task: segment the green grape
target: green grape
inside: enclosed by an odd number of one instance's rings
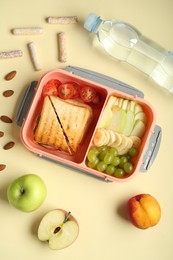
[[[88,161],[93,162],[95,161],[97,157],[95,151],[91,150],[88,152],[88,156],[87,154]]]
[[[117,156],[116,155],[113,159],[111,164],[113,164],[115,166],[119,165],[120,161],[120,158]]]
[[[104,172],[107,166],[103,161],[99,161],[96,166],[96,169],[101,172]]]
[[[94,169],[99,161],[99,159],[97,157],[96,160],[93,162],[88,161],[87,166],[90,168]]]
[[[107,150],[107,146],[105,145],[98,147],[98,152],[101,153],[103,151]]]
[[[111,147],[109,151],[109,152],[115,156],[119,155],[118,154],[118,152],[116,148],[115,147]]]
[[[99,151],[97,147],[92,147],[91,146],[90,151],[93,151],[96,155],[96,157],[99,153]]]
[[[99,158],[102,162],[104,159],[104,158],[108,152],[108,150],[104,150],[99,154]]]
[[[108,151],[104,157],[103,161],[105,162],[103,163],[110,164],[112,163],[110,162],[112,162],[114,158],[113,154],[112,154],[109,152]]]
[[[115,166],[111,164],[107,166],[105,172],[109,175],[113,175],[113,173],[114,173],[116,168],[115,167]]]
[[[129,162],[126,162],[123,167],[125,172],[129,174],[130,173],[132,172],[133,168],[133,164]]]
[[[116,168],[114,174],[114,176],[118,178],[122,178],[125,174],[124,170],[121,168]]]
[[[133,157],[137,155],[138,153],[138,149],[134,147],[130,148],[130,149],[128,153],[131,157]]]
[[[127,161],[128,163],[128,160],[127,155],[126,157],[125,155],[121,157],[120,160],[120,161],[119,165],[122,169],[124,165]]]

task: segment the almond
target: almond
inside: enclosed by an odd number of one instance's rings
[[[4,164],[0,164],[0,171],[4,170],[6,167],[6,165]]]
[[[5,97],[9,97],[13,95],[14,93],[14,91],[12,90],[7,90],[3,92],[3,96]]]
[[[2,131],[0,131],[0,137],[3,137],[4,136],[4,132]]]
[[[12,80],[15,76],[17,72],[15,70],[10,72],[5,76],[5,80]]]
[[[13,141],[8,142],[4,147],[3,146],[4,150],[8,150],[12,148],[15,144]]]
[[[12,119],[5,115],[3,115],[0,117],[1,121],[2,121],[6,123],[12,123]]]

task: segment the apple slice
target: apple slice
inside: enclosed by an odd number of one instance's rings
[[[137,120],[134,125],[134,127],[131,133],[132,136],[139,136],[137,137],[141,138],[145,132],[145,125],[143,121],[139,120]]]
[[[134,101],[132,99],[129,103],[128,110],[132,111],[134,114],[135,108],[137,103]]]
[[[118,101],[118,105],[117,106],[121,108],[124,100],[123,98],[119,98]]]
[[[147,119],[146,114],[142,111],[141,111],[135,114],[135,122],[137,120],[141,120],[142,121],[146,124]]]
[[[134,113],[136,114],[140,112],[143,112],[143,109],[141,105],[137,103],[136,102]]]
[[[98,127],[101,128],[106,128],[110,125],[112,118],[112,112],[111,108],[107,107],[106,106],[105,110],[104,110],[99,123]]]
[[[56,210],[49,211],[42,219],[39,225],[38,230],[38,239],[42,241],[48,241],[49,245],[50,248],[55,250],[55,249],[59,250],[65,248],[69,246],[75,241],[78,236],[79,232],[79,226],[76,220],[71,214],[69,211],[69,213],[64,210],[60,209],[54,209]]]
[[[110,124],[108,128],[109,129],[113,130],[115,132],[122,133],[122,131],[123,131],[126,124],[127,116],[125,111],[117,106],[113,106],[112,111],[112,119]]]
[[[118,104],[118,98],[114,96],[110,96],[108,101],[106,105],[106,107],[112,109],[113,106],[117,104]]]
[[[125,99],[124,98],[122,105],[122,109],[126,111],[127,111],[127,107],[128,107],[129,100]]]
[[[134,113],[132,111],[128,110],[127,113],[127,119],[125,127],[123,131],[122,130],[122,134],[124,134],[126,136],[130,136],[130,132],[131,133],[134,126],[135,118]]]

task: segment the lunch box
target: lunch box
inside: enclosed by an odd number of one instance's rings
[[[129,180],[139,172],[146,172],[150,167],[155,159],[159,149],[161,140],[162,132],[161,127],[156,124],[156,114],[151,104],[144,99],[144,94],[137,89],[129,85],[115,79],[102,74],[81,68],[70,66],[63,69],[57,69],[49,71],[43,75],[39,81],[32,81],[31,83],[25,92],[18,108],[16,119],[17,124],[20,128],[20,134],[22,142],[27,149],[40,157],[45,158],[57,163],[70,167],[75,170],[106,181],[117,182],[123,182]],[[87,85],[93,87],[101,97],[101,105],[96,105],[93,109],[93,120],[91,125],[77,151],[74,155],[69,155],[54,149],[49,149],[36,143],[34,140],[34,130],[37,118],[41,110],[43,102],[42,91],[45,84],[52,79],[57,79],[64,83],[73,81],[81,85]],[[134,169],[132,173],[122,178],[115,177],[88,167],[86,163],[88,151],[93,145],[93,138],[108,100],[112,96],[129,100],[136,101],[141,105],[147,117],[147,121],[146,130],[141,143],[138,155],[135,158],[134,165]]]

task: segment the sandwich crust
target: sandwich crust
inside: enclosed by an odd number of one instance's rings
[[[50,101],[48,96],[46,96],[44,100],[42,110],[41,112],[39,121],[35,131],[34,137],[36,142],[42,145],[48,145],[56,148],[59,150],[70,153],[71,155],[71,151],[69,147],[61,126],[57,119],[57,117],[53,107]]]

